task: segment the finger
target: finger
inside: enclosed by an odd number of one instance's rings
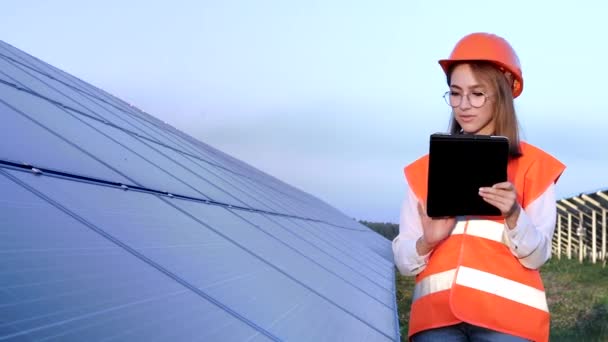
[[[483,199],[487,201],[491,201],[494,203],[496,203],[501,206],[505,208],[509,208],[512,207],[514,202],[510,200],[499,197],[491,196],[482,196],[482,200]]]
[[[505,213],[508,211],[506,206],[502,203],[492,199],[488,199],[484,198],[483,200],[488,203],[500,210],[500,212],[504,214]]]
[[[501,189],[509,191],[513,191],[515,189],[512,183],[508,182],[502,182],[493,185],[492,188],[497,189]]]
[[[496,203],[499,204],[505,208],[509,208],[513,206],[514,200],[513,196],[502,196],[497,194],[487,193],[481,193],[480,191],[480,196],[485,200],[487,201],[491,201]]]
[[[479,194],[482,195],[484,194],[497,196],[507,198],[513,199],[516,197],[516,193],[514,191],[494,188],[480,188],[479,190]]]
[[[485,194],[480,196],[483,197],[481,198],[488,200],[494,201],[500,203],[504,203],[506,204],[510,202],[506,199],[502,197],[490,194]]]
[[[503,215],[507,216],[515,212],[519,207],[519,206],[516,202],[510,201],[505,201],[500,199],[492,198],[483,198],[484,201],[498,208],[503,214]]]

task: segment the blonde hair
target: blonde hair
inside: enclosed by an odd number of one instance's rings
[[[493,134],[507,137],[509,141],[510,158],[516,158],[522,155],[520,148],[519,130],[519,126],[514,106],[512,89],[513,77],[508,73],[506,73],[490,62],[476,62],[463,62],[470,65],[472,71],[475,78],[484,83],[491,89],[491,97],[495,100],[489,102],[493,107],[495,130]],[[452,117],[449,130],[451,134],[461,134],[462,128],[452,115]],[[450,85],[452,72],[457,64],[453,64],[447,72],[447,81],[449,87]]]

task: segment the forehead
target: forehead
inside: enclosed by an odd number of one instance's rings
[[[485,87],[488,85],[484,81],[478,78],[473,71],[470,65],[465,63],[457,65],[452,71],[450,81],[450,86],[454,87],[465,88]]]

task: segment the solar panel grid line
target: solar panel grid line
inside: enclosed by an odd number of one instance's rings
[[[223,233],[223,232],[205,223],[192,214],[173,203],[161,198],[166,203],[202,225],[216,233],[248,253],[257,259],[261,261],[293,281],[344,312],[345,313],[351,316],[367,326],[388,338],[391,337],[378,328],[372,325],[367,321],[356,314],[350,311],[343,306],[332,299],[324,295],[317,290],[311,287],[284,270],[275,265],[273,262],[262,257],[246,246]]]
[[[55,299],[72,296],[79,294],[84,294],[91,293],[93,289],[87,288],[72,290],[60,292],[55,292],[51,295],[43,296],[30,299],[15,301],[7,303],[0,305],[0,308],[4,308],[11,307],[28,304],[38,303],[46,301],[51,299]],[[109,286],[116,288],[121,286],[126,286],[131,285],[127,283],[117,284],[112,282]],[[29,283],[28,286],[31,286],[35,284]],[[17,323],[13,321],[8,323]],[[6,324],[0,324],[0,327],[4,325]],[[35,316],[31,319],[36,318]]]
[[[372,263],[371,259],[375,257],[373,254],[367,253],[367,248],[361,250],[361,252],[365,258],[355,257],[350,252],[346,252],[343,247],[338,247],[346,244],[348,239],[349,238],[337,238],[329,233],[329,230],[322,230],[316,229],[312,223],[317,223],[332,226],[327,223],[322,221],[316,222],[309,220],[306,222],[295,222],[298,226],[303,227],[313,234],[313,235],[329,245],[332,248],[340,251],[354,260],[356,260],[359,265],[364,265],[370,271],[377,273],[380,268],[376,265],[369,265]],[[367,234],[366,230],[361,232]],[[358,249],[349,249],[353,251]]]
[[[114,237],[71,211],[52,199],[0,168],[0,173],[9,179],[50,204],[83,224],[88,228],[94,231],[108,240],[127,251],[134,256],[148,264],[189,290],[193,292],[222,309],[228,313],[259,331],[271,339],[277,341],[281,340],[255,323],[209,295],[195,286],[182,279],[169,270],[160,265]],[[171,206],[173,204],[166,202]]]
[[[227,195],[233,197],[233,201],[240,202],[240,200],[229,193],[220,188],[213,183],[212,183],[201,177],[196,173],[195,173],[190,170],[189,170],[179,163],[169,157],[165,154],[160,151],[156,150],[154,147],[149,145],[144,142],[143,143],[147,145],[152,149],[154,149],[162,155],[171,160],[183,168],[189,171],[196,177],[197,177],[206,182],[211,186],[223,192]],[[113,139],[107,135],[105,135],[109,137],[107,138]],[[194,191],[194,187],[191,186],[191,187]],[[111,126],[116,127],[110,124],[108,124]],[[132,150],[131,151],[135,153],[137,153]],[[157,166],[160,168],[160,166],[156,165]],[[245,203],[240,203],[243,204]]]
[[[201,142],[196,140],[180,131],[175,130],[171,125],[169,129],[176,132],[176,134],[181,136],[207,151],[229,162],[235,167],[241,170],[247,170],[236,174],[245,177],[250,178],[257,181],[259,184],[264,185],[270,189],[286,196],[307,204],[312,206],[312,201],[322,202],[316,198],[303,192],[286,183],[275,178],[268,174],[263,173],[259,170],[216,149]],[[289,193],[279,188],[281,187],[289,189]],[[231,172],[233,172],[231,167],[227,169]],[[325,207],[330,207],[325,203],[323,202]]]
[[[108,335],[106,324],[113,323],[110,325],[120,330],[119,334],[114,333],[111,339],[115,339],[130,333],[132,334],[138,330],[141,330],[142,324],[145,328],[147,322],[139,322],[134,327],[132,324],[120,325],[120,320],[125,320],[130,324],[134,320],[127,320],[128,316],[136,312],[132,310],[118,315],[113,315],[104,319],[97,319],[90,324],[80,324],[68,330],[63,330],[52,337],[64,337],[58,341],[63,341],[65,337],[73,341],[80,341],[89,340],[88,337],[92,335],[97,336],[101,336]],[[201,308],[192,308],[194,309],[177,312],[183,319],[185,315],[193,316],[195,315],[200,317],[195,326],[191,324],[188,326],[182,323],[180,329],[175,329],[150,336],[149,333],[145,340],[150,342],[161,339],[166,341],[171,340],[166,333],[173,332],[184,333],[186,327],[196,329],[195,335],[199,338],[203,339],[210,338],[213,334],[219,330],[217,325],[212,321],[216,318],[211,315],[207,315],[203,312],[199,312]],[[227,325],[234,324],[239,321],[223,321]],[[159,325],[163,320],[154,319],[153,323]],[[208,327],[202,332],[198,324]],[[123,341],[132,341],[138,339],[131,339],[124,338]],[[51,338],[45,338],[43,339],[38,339],[38,341],[45,341]],[[179,322],[172,322],[179,327]],[[176,318],[175,315],[169,317],[170,318]],[[270,340],[266,336],[265,340]],[[123,331],[128,329],[128,332]],[[109,340],[105,337],[104,340]]]
[[[0,160],[0,166],[15,169],[27,170],[35,174],[51,176],[68,180],[79,181],[97,185],[101,185],[118,188],[125,190],[137,191],[146,193],[192,200],[210,205],[218,205],[242,210],[253,211],[253,209],[210,200],[171,194],[169,192],[132,185],[126,185],[122,183],[113,182],[89,177],[70,174],[60,171],[41,168],[36,168],[31,166],[8,161]]]
[[[25,117],[29,117],[30,116],[26,115],[22,112],[21,112],[17,109],[11,106],[13,109],[21,113],[21,114],[27,116]],[[61,135],[55,134],[59,137],[61,137]],[[6,104],[9,106],[11,105]]]
[[[328,233],[328,231],[318,232],[314,227],[314,226],[305,221],[295,221],[294,223],[298,226],[302,228],[306,229],[319,239],[324,241],[328,245],[332,248],[339,251],[346,256],[351,259],[356,260],[360,267],[371,274],[373,274],[383,281],[389,281],[379,270],[382,268],[375,268],[367,262],[369,260],[364,259],[357,255],[357,256],[341,247],[339,243],[345,243],[345,240],[328,239],[324,239],[320,237],[324,235],[323,233]],[[327,237],[330,234],[326,234]]]
[[[382,263],[387,262],[391,265],[393,264],[392,246],[392,242],[380,234],[370,229],[363,234],[360,234],[353,239],[358,243],[366,247],[382,258],[380,259]]]
[[[269,266],[301,286],[315,293],[315,294],[334,306],[355,318],[366,325],[380,333],[384,333],[357,315],[351,312],[328,297],[322,294],[279,268],[271,262],[263,258],[249,249],[217,230],[198,219],[167,200],[161,198],[161,200],[176,209],[181,211],[199,223],[223,237],[247,252]]]
[[[117,186],[117,184],[105,183],[102,184],[113,186]],[[147,191],[145,192],[154,193],[153,191],[152,191]],[[19,166],[18,164],[19,167],[26,168],[25,166]],[[157,192],[156,192],[157,194],[159,193]],[[234,208],[237,209],[239,208]],[[245,208],[240,208],[243,209]],[[228,207],[227,205],[226,207]],[[282,242],[281,240],[280,242]]]
[[[249,177],[243,177],[242,175],[248,171],[244,170],[241,170],[241,172],[236,172],[233,170],[229,173],[235,175],[234,179],[243,179],[243,182],[252,180],[252,178],[248,176]],[[251,186],[253,186],[266,185],[261,182],[250,182]],[[279,193],[279,196],[288,196],[288,198],[294,198],[292,197],[294,196],[283,193]],[[279,201],[285,205],[282,206],[285,206],[292,202],[290,201],[288,202],[284,200],[283,201]],[[204,159],[208,160],[213,157],[210,157],[205,151],[205,155]],[[262,189],[261,193],[265,193]],[[213,164],[217,164],[218,162],[217,161]],[[294,208],[290,206],[288,207],[292,208]]]
[[[105,116],[100,115],[99,109],[100,110],[104,110],[103,106],[94,111],[91,107],[97,104],[89,102],[88,105],[82,102],[82,100],[87,100],[86,98],[78,100],[65,94],[42,80],[35,78],[47,88],[52,90],[56,93],[67,99],[72,103],[77,104],[81,109],[65,103],[65,102],[38,92],[19,81],[12,78],[15,82],[20,84],[16,86],[18,89],[25,90],[30,94],[46,100],[51,103],[79,114],[101,122],[105,124],[115,126],[119,129],[119,126],[115,124]],[[122,119],[119,116],[118,119]]]
[[[103,132],[99,131],[98,127],[93,126],[90,122],[86,122],[78,117],[73,117],[77,120],[98,134],[109,142],[112,142],[123,147],[125,151],[131,152],[133,157],[135,156],[152,166],[161,174],[165,175],[169,179],[173,179],[174,181],[173,185],[182,184],[181,192],[185,189],[189,189],[191,194],[195,194],[207,197],[207,196],[191,186],[165,169],[157,165],[146,157],[142,155],[138,152],[120,143],[113,137]],[[126,178],[138,186],[143,186],[136,181],[136,180],[120,171],[116,168],[97,157],[94,153],[87,150],[82,146],[82,143],[78,144],[70,140],[65,136],[65,132],[61,133],[57,132],[51,128],[47,127],[47,125],[40,122],[40,118],[34,118],[22,111],[6,103],[0,99],[0,102],[4,103],[20,114],[24,116],[44,129],[72,146],[120,175]],[[154,169],[148,168],[147,172]]]
[[[135,302],[127,303],[121,305],[98,311],[89,313],[75,317],[40,326],[26,330],[22,330],[16,333],[10,335],[0,336],[0,340],[3,340],[30,334],[34,332],[54,327],[63,325],[87,318],[98,316],[98,315],[115,311],[130,306],[145,303],[161,299],[159,298],[169,297],[167,296],[164,296],[156,298],[150,298],[143,300]],[[170,294],[169,296],[181,293],[184,291],[179,292],[174,294]]]
[[[44,62],[30,55],[18,50],[4,42],[0,41],[0,47],[15,57],[14,58],[4,55],[4,56],[27,67],[31,70],[46,76],[51,79],[56,80],[78,92],[83,93],[93,98],[97,98],[118,109],[134,115],[136,112],[138,117],[149,121],[153,121],[157,124],[162,122],[146,113],[118,98],[75,77],[60,70],[55,67]],[[56,75],[62,75],[59,77],[50,75],[49,73],[39,70],[39,67],[29,65],[25,58],[29,58],[50,71],[56,72]],[[84,87],[93,90],[90,92],[86,91],[74,85],[70,84],[70,81],[78,83]],[[111,100],[109,101],[102,98],[91,94],[93,93],[97,93]],[[63,77],[66,81],[58,80]],[[119,104],[110,103],[113,101]],[[22,61],[16,61],[17,58]]]
[[[0,328],[2,328],[11,325],[11,326],[16,326],[17,324],[21,324],[41,319],[59,315],[65,313],[71,313],[77,311],[77,309],[71,308],[64,308],[62,310],[34,316],[19,320],[12,320],[6,323],[0,324]],[[21,329],[14,327],[15,332],[19,332],[23,330]],[[0,336],[0,340],[5,337],[6,336]]]
[[[177,311],[172,314],[166,315],[169,317],[164,317],[159,321],[145,321],[141,322],[136,326],[131,326],[127,328],[120,331],[113,331],[99,339],[99,342],[106,342],[120,340],[128,341],[129,340],[133,340],[132,338],[128,338],[129,335],[133,335],[137,332],[156,325],[167,325],[170,323],[177,325],[181,322],[177,321],[179,316],[194,316],[197,312],[196,308],[185,306],[183,311]],[[201,323],[205,323],[204,319]]]
[[[166,153],[144,141],[139,141],[152,150],[165,158],[194,177],[194,178],[202,181],[211,187],[226,195],[231,200],[233,204],[244,207],[250,207],[247,203],[243,202],[240,198],[235,196],[223,188],[203,177],[198,173],[189,168]],[[173,176],[173,173],[166,170],[155,162],[149,160],[145,157],[141,156],[153,165],[166,172],[167,173],[196,192],[215,201],[219,201],[218,198],[202,192],[201,187],[195,185],[179,177]],[[120,142],[116,142],[120,145],[132,151],[134,154],[139,154]],[[109,134],[101,133],[111,139],[113,138]],[[176,171],[176,168],[172,169]],[[207,186],[207,192],[209,189]]]
[[[137,117],[140,121],[141,124],[145,125],[152,124],[151,128],[160,129],[157,127],[158,123],[152,123],[145,119],[156,119],[148,115],[147,114],[148,118],[144,118],[139,115],[135,115],[136,112],[139,113],[139,111],[134,111],[133,107],[129,107],[121,108],[106,101],[97,96],[78,88],[58,79],[58,78],[50,75],[36,68],[17,61],[13,58],[3,55],[7,58],[29,68],[29,69],[47,77],[50,79],[55,80],[66,86],[83,94],[93,99],[99,100],[106,104],[111,105],[116,109],[120,111],[124,114]],[[39,78],[36,78],[40,81],[46,84],[47,86],[52,87],[51,85],[43,81]],[[98,89],[93,89],[98,92],[105,93]],[[161,130],[157,133],[163,134],[165,131]],[[137,126],[133,126],[134,128],[139,129]],[[53,66],[45,65],[47,67],[51,67]]]
[[[343,249],[350,251],[357,251],[357,260],[362,263],[363,263],[369,268],[376,271],[373,273],[386,274],[383,279],[387,280],[391,278],[387,272],[392,269],[392,265],[385,259],[376,253],[375,251],[364,244],[358,243],[356,237],[348,237],[340,236],[338,231],[334,229],[322,229],[317,227],[317,232],[324,232],[328,240],[335,244],[343,246]],[[325,223],[319,223],[317,224],[325,226]],[[310,222],[302,222],[305,224],[310,224]]]
[[[353,272],[364,278],[377,286],[385,291],[389,291],[389,289],[383,285],[379,283],[374,279],[366,274],[367,273],[362,272],[355,267],[348,264],[344,261],[334,255],[331,254],[326,250],[320,247],[316,244],[306,238],[302,235],[300,231],[286,228],[288,227],[282,224],[277,220],[272,217],[266,217],[271,221],[275,223],[286,231],[292,234],[302,241],[308,244],[322,253],[351,270]],[[352,261],[356,262],[353,258]],[[324,240],[318,240],[324,242]]]
[[[167,195],[168,193],[164,191],[142,187],[130,184],[126,185],[122,183],[115,182],[89,177],[71,174],[61,171],[53,170],[40,167],[38,168],[28,164],[24,164],[3,160],[0,159],[0,166],[17,170],[24,170],[33,173],[86,182],[91,184],[102,185],[124,189],[126,190],[139,191],[152,194],[163,195]],[[268,215],[285,217],[316,222],[323,222],[314,219],[261,210],[244,207],[240,207],[235,205],[199,198],[185,196],[177,194],[171,194],[171,197],[205,203],[209,205],[215,205],[233,209],[259,213]],[[33,172],[32,170],[37,170],[37,172]]]
[[[261,180],[255,180],[250,174],[252,169],[239,169],[239,171],[236,171],[231,168],[227,168],[221,165],[218,160],[213,159],[213,161],[206,163],[220,170],[228,173],[234,175],[234,179],[242,179],[242,182],[248,182],[252,187],[256,187],[260,189],[259,187],[264,186],[265,188],[270,190],[274,193],[278,194],[277,198],[281,199],[280,203],[291,203],[293,199],[294,201],[305,203],[306,205],[310,204],[300,201],[292,195],[277,190]],[[209,161],[213,158],[217,158],[217,155],[211,155],[205,150],[199,147],[200,153],[204,153],[204,157],[202,159],[186,154],[188,157],[192,157],[200,161]],[[264,192],[262,189],[261,191],[263,194]]]
[[[5,260],[7,259],[3,259],[3,261]],[[6,316],[5,315],[5,317],[6,317]],[[9,315],[9,317],[10,317],[10,316]]]
[[[20,65],[26,68],[61,84],[73,90],[77,93],[102,102],[124,113],[124,114],[133,115],[146,122],[151,122],[148,120],[155,119],[151,116],[147,115],[147,118],[142,117],[139,111],[132,111],[133,107],[127,104],[123,101],[118,101],[118,105],[101,97],[92,93],[96,92],[101,95],[111,96],[110,94],[97,88],[93,88],[91,92],[80,88],[72,84],[67,81],[61,80],[57,77],[49,74],[49,73],[41,71],[39,68],[29,65],[25,62],[19,61],[15,58],[5,55],[7,54],[0,53],[0,57],[4,58]],[[51,66],[42,62],[42,65],[47,68],[54,68]],[[90,85],[79,80],[86,87],[91,87]],[[65,73],[60,71],[60,74],[66,75]],[[113,100],[117,98],[112,96]],[[28,71],[29,76],[32,76]]]
[[[31,71],[37,69],[34,63],[47,67],[51,72],[55,73],[55,75],[63,74],[70,78],[76,80],[85,87],[91,87],[93,86],[81,80],[76,77],[61,70],[56,67],[45,62],[34,56],[24,52],[5,42],[0,39],[0,49],[5,51],[4,55],[31,67]],[[12,57],[7,55],[12,55]]]
[[[31,321],[47,316],[56,316],[62,312],[67,312],[74,313],[67,317],[62,319],[62,324],[67,324],[81,320],[86,319],[82,315],[78,313],[79,308],[74,309],[74,308],[68,306],[59,312],[52,312],[48,314],[31,317],[25,320],[18,321],[14,321],[10,322],[16,324],[27,321]],[[35,324],[38,329],[30,330],[30,334],[34,331],[38,332],[44,328],[49,329],[61,324],[46,324],[46,326],[40,329],[40,324]],[[106,297],[106,303],[115,306],[112,299]],[[116,283],[111,283],[112,287],[116,288]],[[187,292],[186,290],[182,290],[181,293]],[[103,311],[107,312],[108,307]],[[78,291],[72,291],[72,294],[76,292]],[[133,311],[128,312],[133,314]],[[91,291],[88,288],[87,291]],[[88,312],[91,310],[87,310],[87,314]],[[55,319],[54,323],[57,323]],[[38,337],[36,340],[40,340]]]
[[[298,189],[278,179],[255,168],[248,164],[212,147],[192,138],[191,136],[187,135],[182,132],[177,130],[172,127],[168,127],[177,134],[192,142],[194,144],[204,149],[210,153],[217,156],[217,157],[227,161],[236,168],[243,170],[247,170],[248,173],[243,172],[242,176],[248,176],[269,187],[276,185],[275,191],[277,191],[289,197],[293,196],[293,198],[302,202],[310,204],[311,200],[318,201],[315,197],[305,193]],[[289,194],[282,189],[281,188],[289,189]]]
[[[326,236],[330,238],[337,244],[341,243],[347,248],[352,251],[359,251],[363,254],[360,256],[366,258],[361,262],[372,264],[374,270],[380,270],[389,268],[393,269],[393,264],[387,261],[375,253],[370,252],[370,249],[366,246],[358,243],[353,237],[357,237],[357,235],[349,236],[345,236],[341,234],[344,230],[329,229],[325,230],[320,228],[319,226],[313,225],[309,222],[303,222],[304,224],[308,224],[321,233],[325,233]],[[327,225],[324,221],[318,224]]]
[[[189,332],[184,329],[180,329],[179,331],[168,331],[152,337],[145,342],[165,341],[182,340],[186,340],[190,339],[191,335],[189,335]],[[226,331],[234,322],[221,322],[224,324],[217,325],[210,327],[210,329],[206,330],[207,335],[212,335],[222,331]],[[189,331],[193,331],[197,327],[190,327],[193,328]],[[187,338],[183,337],[186,334]],[[280,338],[279,341],[283,341]]]
[[[43,72],[35,68],[28,66],[32,71],[35,71],[52,79],[57,80],[59,80],[58,79]],[[93,95],[89,93],[84,93],[87,95],[93,98],[95,98],[99,99],[98,97]],[[82,91],[82,90],[75,87],[73,89],[78,91]],[[64,82],[62,83],[66,85],[67,86],[72,87],[72,86]],[[118,109],[124,112],[121,108],[116,107],[116,109]],[[102,90],[96,89],[94,89],[98,91],[103,92]],[[44,65],[48,67],[53,67],[49,65],[48,65]],[[160,143],[161,142],[155,141],[156,143]],[[126,112],[125,112],[125,114],[130,114]],[[87,114],[85,113],[81,113],[85,115]],[[79,111],[75,109],[74,109],[72,110]],[[117,126],[119,128],[123,128],[118,126]],[[15,60],[13,59],[11,58],[11,60]],[[52,101],[51,99],[48,100]],[[6,57],[9,58],[11,57]],[[154,117],[149,117],[152,118]]]
[[[155,143],[163,145],[162,143],[151,138],[145,137],[135,131],[131,131],[108,120],[104,117],[99,115],[85,106],[81,104],[83,108],[89,109],[90,113],[85,111],[80,110],[55,99],[51,98],[32,89],[12,77],[7,75],[10,78],[14,81],[12,82],[0,79],[0,81],[6,85],[11,86],[17,89],[38,97],[58,106],[69,110],[73,112],[98,121],[102,123],[124,131],[135,136],[146,138]],[[76,103],[78,102],[57,90],[55,91]],[[51,89],[52,87],[40,79],[39,81]],[[0,73],[6,75],[4,72],[0,71]],[[122,118],[117,116],[121,120],[125,120]]]
[[[310,262],[324,270],[333,276],[337,277],[343,281],[347,284],[356,289],[370,298],[389,309],[392,309],[392,307],[388,305],[369,292],[357,285],[336,273],[335,271],[331,270],[314,259],[308,256],[289,244],[273,235],[262,228],[236,212],[229,209],[227,209],[235,215],[258,229],[260,231],[273,239],[279,243],[285,246]]]
[[[267,198],[279,207],[284,208],[285,211],[290,212],[299,211],[293,206],[302,206],[302,204],[318,213],[319,218],[323,216],[319,210],[315,207],[308,206],[308,204],[300,202],[293,201],[291,196],[285,198],[286,195],[281,193],[277,193],[276,196],[266,196],[264,190],[259,187],[261,183],[257,182],[253,182],[248,178],[236,176],[232,179],[238,180],[240,184],[250,189],[252,189],[259,195]]]
[[[152,140],[155,140],[150,132],[147,132],[137,125],[126,119],[132,117],[141,125],[145,126],[152,130],[156,130],[156,134],[162,135],[163,131],[149,122],[125,108],[120,108],[107,102],[99,97],[83,91],[63,82],[52,76],[37,69],[29,67],[32,70],[52,80],[73,90],[78,90],[74,93],[83,97],[79,100],[74,98],[66,94],[55,86],[32,74],[25,70],[23,71],[59,94],[80,105],[88,111],[82,111],[71,107],[58,100],[54,100],[84,115],[91,115],[89,112],[94,115],[98,115],[102,121],[121,129],[125,129],[124,126],[118,125],[114,121],[109,119],[106,115],[112,115],[115,120],[118,120],[131,127],[134,134],[146,136]],[[125,115],[120,116],[103,105],[108,105]],[[105,116],[90,108],[91,104],[95,106],[100,110],[106,113]],[[84,100],[89,102],[89,106],[82,102]],[[103,102],[100,104],[95,101]],[[37,94],[45,96],[39,93]]]
[[[11,76],[7,75],[2,71],[0,69],[0,74],[4,75],[5,77],[10,78],[13,82],[0,78],[0,83],[10,87],[14,88],[19,91],[25,92],[29,94],[45,100],[54,105],[60,108],[72,109],[74,111],[86,116],[88,116],[98,120],[100,119],[83,112],[78,111],[78,109],[72,108],[62,103],[55,100],[49,98],[32,90],[26,86],[22,84],[12,83],[19,81],[14,80]]]
[[[244,207],[228,203],[215,201],[210,199],[193,197],[145,187],[128,183],[127,184],[86,176],[78,175],[56,170],[33,166],[33,165],[0,159],[0,167],[22,170],[38,174],[85,182],[98,185],[102,185],[119,188],[126,190],[137,191],[165,196],[170,194],[173,197],[181,199],[204,203],[210,205],[215,205],[233,209],[259,213],[274,216],[292,218],[300,220],[323,223],[330,225],[332,224],[319,220],[310,218],[269,211],[262,210],[248,207]],[[334,227],[343,229],[354,230],[351,228],[334,225]]]
[[[290,328],[294,330],[294,335],[305,337],[305,341],[380,341],[393,340],[368,329],[365,330],[348,322],[335,322],[331,320],[326,320],[322,316],[312,314],[307,321]],[[315,304],[312,297],[310,301],[305,302],[300,306],[294,309],[295,313],[304,312],[308,312],[310,307]]]
[[[376,238],[378,242],[386,246],[385,250],[391,247],[391,242],[370,229],[369,228],[364,236],[363,234],[348,236],[344,236],[343,231],[334,230],[328,231],[328,235],[333,235],[339,240],[345,239],[349,243],[353,243],[350,247],[354,250],[358,250],[358,247],[362,247],[362,250],[369,254],[370,261],[374,263],[379,267],[394,267],[392,256],[389,260],[375,253],[369,253],[372,249],[369,247],[373,245],[373,239]],[[365,240],[365,244],[361,242]],[[387,251],[391,252],[393,251],[389,250]],[[372,240],[370,244],[370,239]]]
[[[296,310],[301,307],[305,303],[302,301],[296,301],[291,307],[282,314],[280,316],[276,317],[274,321],[273,321],[268,325],[269,329],[275,327],[278,323],[282,321],[289,316]],[[251,336],[250,340],[255,338],[257,336]]]
[[[123,319],[125,315],[132,314],[135,312],[131,309],[130,311],[121,313],[114,313],[112,317],[121,314]],[[57,312],[53,312],[53,313],[36,317],[32,317],[27,321],[31,321],[38,318],[51,315],[57,316]],[[68,312],[72,312],[77,313],[78,309],[67,308],[61,311]],[[75,322],[74,315],[71,315],[72,317],[64,319],[63,323],[66,324],[66,321]],[[91,325],[87,325],[90,327],[99,326],[100,319],[97,319],[94,321],[98,323]],[[57,326],[57,323],[52,325],[49,325],[45,328],[51,328]],[[112,299],[108,299],[104,302],[111,304],[113,301]],[[84,319],[81,314],[77,319],[82,320]],[[83,324],[78,323],[77,327],[82,328]],[[180,293],[184,293],[189,292],[183,289]],[[60,331],[64,332],[67,329],[61,329]],[[40,340],[39,338],[35,338],[36,341]],[[70,329],[72,332],[76,329]],[[108,310],[104,310],[104,312],[108,312]],[[107,319],[104,323],[108,323]],[[103,334],[107,331],[102,331]],[[80,341],[84,339],[77,339]],[[41,330],[40,328],[35,331]],[[15,323],[21,323],[17,322],[13,321]],[[81,328],[76,330],[82,330]],[[131,283],[129,281],[129,286]],[[201,322],[198,323],[202,323],[205,321]]]
[[[127,183],[131,181],[128,177],[124,177],[119,171],[109,165],[106,164],[94,155],[80,149],[79,146],[65,139],[60,135],[34,120],[17,108],[6,102],[0,98],[0,103],[30,124],[34,125],[44,133],[49,134],[49,136],[65,144],[65,146],[70,148],[78,153],[82,153],[99,167],[102,166],[106,168],[103,171],[107,170],[113,176],[110,178],[116,178],[116,181]],[[35,163],[35,161],[23,159],[21,161],[24,163],[30,164]],[[82,158],[79,161],[81,165],[88,166]],[[96,172],[102,172],[102,168],[98,168]],[[7,113],[3,119],[7,120]],[[13,152],[17,152],[14,149]]]
[[[222,177],[193,162],[186,157],[180,154],[176,154],[175,158],[182,158],[182,161],[178,161],[168,156],[167,157],[178,165],[182,167],[201,179],[200,172],[196,172],[195,168],[199,168],[207,172],[206,182],[224,192],[234,199],[235,203],[239,201],[242,205],[259,210],[272,211],[276,211],[277,209],[268,205],[257,198],[251,195],[246,191],[236,186]],[[163,152],[160,146],[156,148],[150,146],[163,155],[167,155],[171,150]],[[289,214],[289,211],[284,211],[283,214]],[[185,163],[189,163],[188,167]],[[215,184],[220,184],[223,186],[217,185]]]
[[[192,159],[188,156],[184,156],[200,167],[209,172],[217,176],[237,188],[244,189],[244,193],[258,201],[265,201],[267,207],[271,208],[271,211],[277,211],[281,210],[283,213],[292,215],[298,211],[296,211],[277,201],[271,197],[266,195],[265,193],[258,188],[257,184],[251,182],[247,179],[242,177],[238,177],[231,173],[224,173],[223,177],[218,175],[221,171],[219,169],[213,170],[202,165],[196,159]]]
[[[38,330],[43,330],[53,326],[60,326],[69,323],[74,323],[81,320],[95,317],[95,320],[90,323],[80,323],[68,329],[61,329],[61,331],[52,335],[48,335],[42,338],[36,338],[36,341],[41,342],[53,339],[98,326],[106,324],[110,321],[115,320],[124,319],[124,317],[117,315],[117,311],[129,307],[136,307],[143,311],[142,304],[145,304],[185,293],[187,290],[183,290],[157,297],[158,298],[150,298],[117,306],[83,315],[44,326],[40,326],[29,331],[23,331],[22,333],[28,333]],[[105,318],[96,317],[108,313],[113,313],[113,316]],[[130,311],[126,313],[134,313],[134,311]]]
[[[49,86],[49,84],[29,72],[19,65],[16,65],[0,55],[0,69],[5,81],[8,83],[14,83],[20,90],[26,90],[31,94],[35,94],[40,97],[48,99],[50,102],[78,110],[79,111],[91,116],[100,117],[99,114],[83,105],[81,102],[75,100],[71,97],[53,87]]]
[[[250,177],[243,177],[243,173],[244,175],[246,172],[244,169],[241,173],[237,173],[230,169],[230,173],[237,175],[238,175],[238,179],[242,177],[246,179],[250,179]],[[209,161],[211,157],[210,158],[209,154],[205,154],[205,158],[204,156],[202,160]],[[212,162],[207,164],[209,164],[215,167],[216,167],[220,164],[216,161]],[[288,195],[289,197],[287,198],[293,198],[293,196],[292,195]],[[287,195],[285,194],[283,193],[283,195]],[[183,151],[179,151],[182,152],[183,154]],[[286,202],[284,201],[283,201],[284,203]]]
[[[372,263],[379,267],[387,272],[391,268],[392,270],[393,260],[392,254],[390,254],[391,245],[390,241],[386,241],[384,237],[378,237],[379,234],[373,231],[362,233],[349,239],[352,243],[354,248],[363,248],[369,253]],[[383,239],[382,245],[375,245],[372,240],[375,238]],[[340,232],[333,230],[339,234]]]
[[[124,130],[136,136],[141,137],[138,133],[133,132],[126,130],[123,128],[114,124],[103,119],[99,120],[105,124],[119,129]],[[64,108],[69,109],[85,116],[90,117],[94,120],[98,118],[92,117],[88,114],[80,111],[76,109],[72,108],[61,103],[57,103],[57,104]],[[32,93],[31,89],[24,88],[21,86],[12,85],[19,89],[24,89],[28,90],[28,92]],[[50,101],[51,102],[55,103],[53,99],[49,99],[39,94],[36,94]],[[153,140],[151,140],[155,143],[162,145],[165,145],[157,141]],[[178,152],[183,153],[183,150]]]
[[[91,177],[72,174],[66,172],[32,166],[32,165],[20,163],[0,159],[0,167],[30,172],[43,175],[56,177],[71,180],[86,182],[91,184],[108,186],[128,190],[160,195],[168,195],[169,193],[163,190],[153,189],[127,183],[127,184],[100,179]],[[203,203],[210,205],[215,205],[233,209],[260,213],[269,215],[289,217],[302,220],[318,221],[310,218],[289,215],[281,213],[267,211],[220,202],[204,198],[200,198],[171,193],[171,197]],[[33,172],[34,168],[38,172]]]

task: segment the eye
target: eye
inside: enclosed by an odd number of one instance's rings
[[[473,92],[472,95],[476,97],[481,97],[485,96],[485,94],[481,92]]]
[[[461,96],[461,94],[455,91],[451,91],[449,92],[450,96],[456,97],[457,96]]]

